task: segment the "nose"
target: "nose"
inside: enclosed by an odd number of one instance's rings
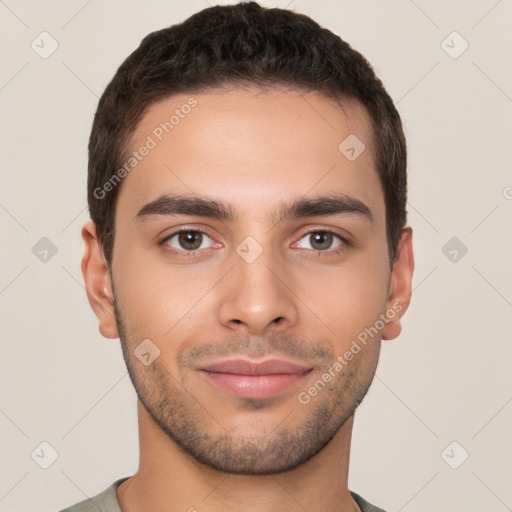
[[[221,324],[235,331],[261,335],[270,331],[277,332],[284,331],[295,325],[298,320],[298,313],[297,304],[299,300],[293,290],[290,273],[273,259],[270,250],[264,250],[256,260],[251,262],[246,261],[237,254],[233,254],[233,267],[223,285],[218,303],[218,317]]]

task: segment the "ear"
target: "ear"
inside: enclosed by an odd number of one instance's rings
[[[386,310],[386,315],[388,320],[382,332],[382,339],[387,340],[394,339],[399,336],[401,329],[400,320],[410,304],[412,279],[414,268],[414,260],[412,242],[412,228],[407,227],[402,230],[402,234],[398,244],[397,251],[390,278],[389,292]]]
[[[99,330],[102,335],[107,338],[118,338],[119,335],[114,311],[112,285],[107,263],[104,256],[101,244],[97,236],[95,224],[90,220],[82,227],[82,238],[84,242],[84,252],[81,265],[82,273],[84,278],[87,295],[90,304],[99,321]]]

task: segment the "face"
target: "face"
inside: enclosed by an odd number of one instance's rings
[[[152,418],[178,446],[202,463],[222,471],[243,474],[270,474],[298,467],[325,447],[352,415],[369,388],[378,360],[381,338],[396,336],[396,321],[407,305],[395,292],[400,288],[388,264],[384,198],[374,163],[370,120],[362,104],[345,100],[341,106],[319,94],[276,89],[264,92],[258,89],[219,90],[201,94],[173,96],[150,107],[131,140],[131,150],[151,146],[121,183],[116,209],[112,280],[116,321],[100,312],[100,328],[105,336],[121,338],[124,356],[137,394]],[[175,113],[171,128],[164,124]]]

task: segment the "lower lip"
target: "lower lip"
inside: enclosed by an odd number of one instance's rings
[[[304,380],[309,374],[311,370],[302,373],[286,374],[254,375],[243,375],[237,374],[219,373],[201,370],[201,372],[213,385],[238,397],[259,399],[273,397],[282,393],[293,387]]]

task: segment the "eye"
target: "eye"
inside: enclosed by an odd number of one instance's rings
[[[334,232],[326,230],[318,230],[305,233],[301,239],[300,246],[302,248],[310,249],[323,252],[332,249],[336,249],[347,244],[347,241],[340,235]],[[338,242],[334,247],[332,242],[336,243],[336,238]],[[306,239],[306,243],[301,241]]]
[[[168,245],[174,249],[180,251],[187,251],[189,252],[210,247],[207,243],[205,244],[206,239],[213,241],[206,233],[196,230],[181,230],[165,238],[162,242],[163,243]]]

